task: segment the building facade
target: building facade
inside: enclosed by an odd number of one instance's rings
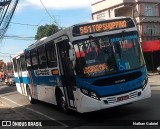
[[[140,41],[143,42],[149,41],[152,40],[156,40],[160,39],[160,0],[101,0],[101,1],[94,3],[91,5],[92,9],[92,19],[95,20],[107,18],[117,17],[122,16],[133,17],[136,22],[139,31],[140,37]]]

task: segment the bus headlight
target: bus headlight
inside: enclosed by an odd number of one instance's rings
[[[86,95],[90,95],[89,94],[88,90],[84,89],[81,89],[81,92]]]
[[[148,82],[148,77],[146,76],[147,77],[143,80],[142,85],[142,90],[144,90]]]
[[[100,100],[96,93],[92,91],[90,91],[86,89],[83,89],[82,87],[81,91],[82,93],[90,97],[95,99]]]

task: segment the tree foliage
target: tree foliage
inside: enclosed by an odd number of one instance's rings
[[[44,37],[46,37],[50,36],[58,31],[58,26],[54,25],[55,24],[50,25],[46,24],[45,26],[39,26],[37,30],[37,34],[35,35],[35,39],[38,40]]]

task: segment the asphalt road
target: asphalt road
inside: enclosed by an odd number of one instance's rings
[[[148,99],[136,102],[132,104],[113,108],[95,112],[85,114],[81,114],[76,112],[71,112],[70,116],[62,112],[55,106],[48,104],[40,102],[36,104],[32,105],[28,102],[28,98],[19,94],[16,90],[16,86],[10,87],[1,85],[0,88],[0,102],[4,102],[0,104],[0,120],[24,120],[22,121],[34,120],[38,121],[38,120],[42,121],[43,126],[44,125],[50,125],[52,126],[42,127],[43,128],[57,128],[61,128],[90,129],[101,129],[102,128],[107,129],[105,128],[113,129],[117,128],[119,129],[124,128],[122,129],[134,128],[138,129],[141,128],[150,129],[155,128],[159,129],[160,127],[160,90],[160,86],[156,86],[157,90],[153,88],[152,93],[152,97]],[[132,126],[133,122],[157,122],[158,119],[159,121],[159,126]],[[36,128],[34,127],[29,127],[32,128]],[[41,127],[36,127],[39,128]]]

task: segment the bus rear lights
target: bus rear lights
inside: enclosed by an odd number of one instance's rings
[[[86,90],[88,89],[81,89],[81,92],[86,95],[90,97],[95,99],[100,100],[96,93],[92,91]]]

